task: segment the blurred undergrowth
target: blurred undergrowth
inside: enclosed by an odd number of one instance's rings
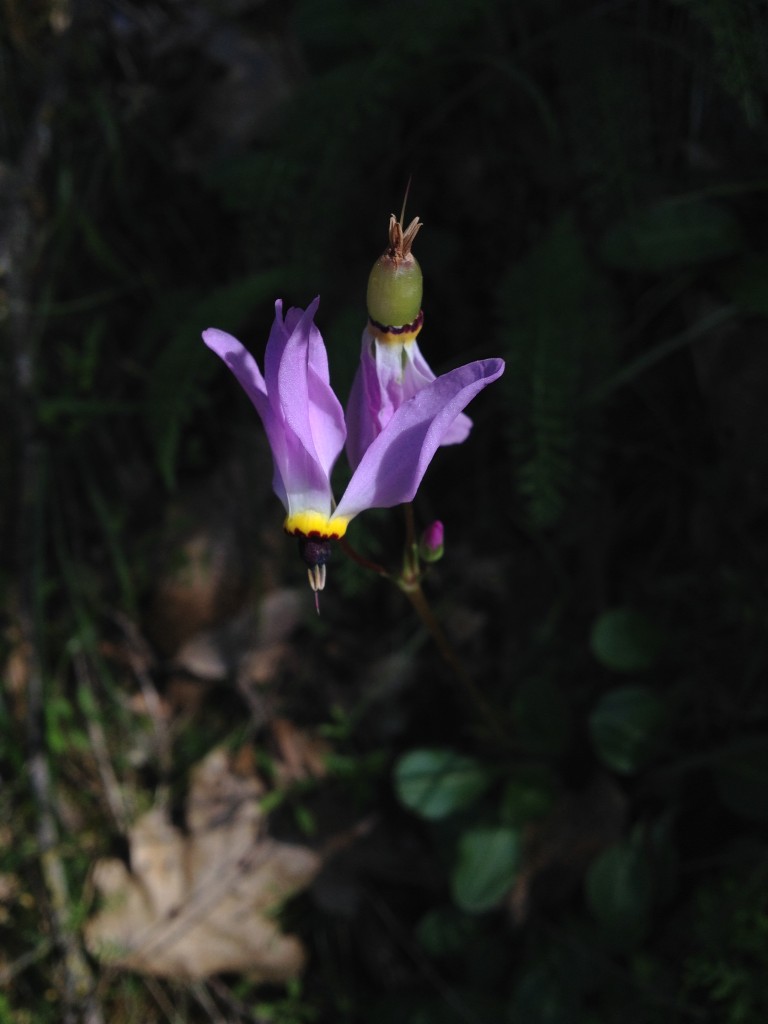
[[[760,0],[651,0],[641,3],[304,0],[258,3],[7,2],[0,30],[3,378],[0,516],[5,617],[0,769],[0,1023],[18,1021],[107,1020],[452,1021],[590,1024],[597,1021],[762,1023],[765,1019],[768,718],[766,411],[768,33]],[[398,600],[344,565],[322,621],[305,626],[313,683],[287,704],[297,718],[333,736],[340,793],[381,813],[393,836],[386,869],[367,878],[363,914],[335,917],[309,902],[295,914],[314,955],[304,983],[268,999],[243,982],[217,989],[102,976],[79,948],[89,864],[116,843],[155,789],[182,787],[188,767],[216,742],[264,738],[231,691],[171,726],[136,711],[128,696],[160,700],[171,648],[155,597],[168,552],[167,526],[188,514],[187,495],[244,477],[233,534],[247,537],[258,580],[290,579],[258,512],[278,518],[253,416],[198,338],[212,324],[242,336],[260,356],[275,297],[303,306],[317,293],[336,386],[345,395],[357,358],[366,278],[411,175],[410,210],[426,223],[417,248],[425,276],[424,352],[438,371],[479,356],[504,355],[507,374],[473,409],[473,439],[435,462],[416,510],[447,521],[448,553],[436,576],[434,600],[509,736],[501,743],[478,732]],[[374,516],[354,530],[371,555],[401,528]],[[323,815],[311,791],[294,802],[297,821]],[[409,857],[430,868],[416,892]]]

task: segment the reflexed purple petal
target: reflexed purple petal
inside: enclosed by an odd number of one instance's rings
[[[472,427],[472,420],[462,412],[454,421],[442,439],[441,446],[461,443],[467,439]],[[428,382],[435,379],[435,375],[415,342],[414,343],[413,365],[415,371],[423,381]]]
[[[348,460],[353,470],[356,469],[365,452],[380,431],[379,419],[381,396],[373,350],[374,340],[366,329],[363,333],[361,359],[352,384],[346,412],[347,432],[346,448]]]
[[[436,375],[429,366],[421,352],[416,339],[407,345],[405,350],[406,360],[402,374],[402,401],[407,400],[436,379]]]
[[[289,515],[310,509],[327,515],[331,514],[333,501],[329,477],[322,469],[315,454],[308,451],[300,439],[289,430],[284,430],[283,435],[284,456],[281,462],[280,468],[287,495],[286,509]]]
[[[403,345],[377,342],[366,328],[363,334],[361,360],[354,380],[347,407],[347,455],[352,468],[356,469],[368,447],[390,420],[399,407],[436,379],[415,340]],[[445,446],[465,441],[473,425],[470,418],[461,413],[453,422],[440,443]]]
[[[344,445],[346,434],[343,410],[335,394],[330,387],[319,382],[310,367],[308,382],[310,425],[316,453],[326,476],[330,476],[331,471]]]
[[[346,432],[343,409],[330,384],[327,353],[320,331],[310,319],[308,349],[308,385],[310,424],[316,452],[326,474],[329,475],[344,445]],[[307,310],[307,314],[314,313],[317,307],[314,302]]]
[[[505,364],[498,358],[470,363],[442,376],[427,386],[397,410],[385,428],[365,452],[336,510],[337,515],[350,518],[367,508],[384,508],[412,500],[431,460],[455,419],[476,394],[502,374]]]
[[[254,358],[237,339],[225,332],[211,327],[203,332],[203,339],[207,346],[218,355],[232,371],[255,407],[262,421],[272,452],[274,465],[273,486],[276,494],[287,510],[288,500],[284,470],[290,462],[286,442],[285,433],[280,419],[273,410],[267,394],[265,382]]]
[[[327,352],[320,331],[314,323],[314,316],[319,305],[319,295],[313,301],[307,309],[304,316],[309,319],[308,355],[309,365],[319,379],[326,385],[330,384]]]
[[[255,361],[236,338],[215,329],[204,332],[204,340],[228,365],[253,402],[262,420],[272,451],[275,472],[273,482],[274,489],[289,514],[309,508],[329,515],[333,506],[329,477],[330,471],[344,443],[345,431],[342,409],[329,384],[327,358],[321,335],[312,322],[319,300],[315,300],[306,311],[292,307],[283,319],[282,301],[275,302],[275,316],[265,354],[265,373],[263,378]]]
[[[466,440],[472,428],[472,421],[469,417],[462,413],[453,422],[441,441],[441,445],[444,446],[461,443]]]
[[[201,332],[205,344],[218,355],[233,372],[255,406],[261,414],[260,404],[266,399],[266,387],[264,379],[254,358],[235,337],[214,327]]]
[[[294,328],[284,344],[277,376],[277,400],[288,431],[294,434],[304,447],[311,460],[315,460],[320,475],[327,478],[344,443],[345,433],[343,411],[327,379],[328,369],[321,336],[312,321],[319,300],[315,300],[295,324]],[[291,322],[296,311],[290,310],[285,323]]]
[[[277,394],[277,381],[279,368],[285,343],[290,335],[284,322],[282,306],[282,300],[278,299],[275,303],[275,317],[272,324],[265,351],[264,368],[264,375],[265,385],[271,402],[275,403]],[[289,317],[293,311],[289,309]]]

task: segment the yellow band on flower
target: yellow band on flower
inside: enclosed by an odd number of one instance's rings
[[[307,510],[289,515],[284,522],[284,530],[293,536],[312,537],[327,539],[339,539],[345,534],[349,521],[346,517],[330,517],[313,510]]]
[[[369,331],[377,341],[388,344],[406,344],[414,340],[422,329],[424,317],[421,310],[415,320],[411,323],[400,326],[386,326],[381,324],[369,317],[368,326]]]

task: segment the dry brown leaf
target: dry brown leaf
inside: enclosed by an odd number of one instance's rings
[[[149,699],[147,693],[139,692],[128,698],[127,703],[129,710],[135,714],[157,719],[166,722],[172,718],[173,706],[170,701],[161,697],[155,700]]]
[[[300,974],[306,954],[298,938],[282,933],[274,915],[284,901],[311,883],[321,866],[319,855],[306,847],[279,842],[265,835],[259,799],[264,789],[256,777],[234,773],[227,753],[217,748],[201,762],[193,776],[187,806],[187,834],[173,825],[164,810],[158,807],[141,816],[129,834],[131,869],[118,859],[103,859],[94,866],[93,882],[107,904],[85,927],[88,950],[111,966],[163,977],[198,980],[219,972],[246,972],[253,980],[284,982]]]
[[[325,759],[331,750],[330,745],[322,738],[296,726],[293,722],[285,718],[277,717],[271,723],[272,734],[279,753],[275,763],[276,776],[280,785],[285,786],[310,778],[323,778],[327,773]]]
[[[304,592],[290,588],[277,588],[251,602],[214,629],[198,631],[179,648],[172,662],[176,669],[188,672],[197,678],[210,681],[219,681],[234,673],[245,674],[251,682],[264,683],[273,678],[286,649],[284,643],[299,623],[304,607]]]
[[[20,881],[17,875],[10,873],[0,873],[0,903],[9,902],[15,898],[21,889]]]
[[[9,652],[2,677],[6,680],[6,688],[8,692],[17,698],[26,692],[30,671],[29,667],[31,654],[30,647],[27,643],[20,643]]]

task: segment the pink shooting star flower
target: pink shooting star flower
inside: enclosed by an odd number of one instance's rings
[[[319,302],[319,297],[305,310],[291,308],[284,317],[280,299],[275,304],[276,314],[266,349],[263,375],[252,355],[232,336],[213,327],[203,332],[203,340],[231,369],[260,415],[271,448],[274,467],[273,488],[286,509],[285,531],[298,538],[300,553],[308,568],[309,582],[315,593],[324,588],[332,541],[343,536],[351,519],[366,509],[392,507],[412,500],[434,455],[468,402],[504,371],[501,359],[480,360],[441,376],[403,403],[360,455],[348,486],[336,505],[329,476],[345,441],[347,431],[341,406],[330,385],[327,354],[314,318]]]

